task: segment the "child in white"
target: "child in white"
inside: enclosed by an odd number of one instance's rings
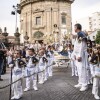
[[[93,76],[92,74],[93,78],[93,83],[92,94],[93,94],[95,99],[99,100],[100,98],[98,95],[99,82],[100,78],[100,65],[99,54],[97,50],[94,50],[94,52],[92,56],[90,61],[92,69],[93,69],[92,72]]]
[[[33,89],[37,91],[38,90],[37,85],[37,75],[38,74],[32,75],[33,74],[37,72],[37,66],[36,65],[38,61],[36,57],[35,58],[35,54],[34,49],[31,49],[31,47],[28,51],[29,57],[27,57],[26,61],[27,59],[27,66],[25,70],[26,76],[30,76],[31,74],[32,76],[31,77],[27,77],[26,80],[26,88],[24,89],[25,93],[26,91],[30,90],[30,83],[32,77],[33,84]]]
[[[48,53],[49,57],[48,62],[50,67],[48,67],[48,72],[49,76],[53,76],[53,64],[52,66],[54,59],[54,54],[52,50],[51,51],[51,46],[48,46],[47,55]]]
[[[38,74],[39,76],[39,84],[43,84],[45,80],[46,82],[47,78],[47,73],[46,68],[47,62],[48,62],[46,58],[43,50],[40,50],[39,53],[39,71],[44,71]]]
[[[77,68],[75,64],[75,60],[73,52],[72,51],[71,58],[71,64],[72,72],[72,76],[78,76]]]
[[[21,79],[23,75],[22,72],[22,66],[26,64],[25,63],[24,61],[20,59],[21,55],[20,51],[16,50],[18,51],[15,51],[14,58],[15,56],[15,61],[12,61],[9,65],[9,67],[13,67],[13,71],[12,82],[14,82],[19,79]],[[21,98],[23,94],[22,89],[22,81],[20,80],[15,83],[13,85],[12,89],[14,93],[14,96],[10,99],[20,99]]]

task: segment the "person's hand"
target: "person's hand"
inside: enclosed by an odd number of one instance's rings
[[[10,63],[9,68],[13,68],[13,66],[15,65],[11,64]]]

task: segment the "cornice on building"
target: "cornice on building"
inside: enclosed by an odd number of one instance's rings
[[[23,6],[33,3],[40,2],[44,2],[44,0],[25,0],[21,0],[20,3],[21,7],[25,7]],[[61,1],[64,2],[62,1],[72,3],[76,0],[45,0],[46,1],[61,2]]]

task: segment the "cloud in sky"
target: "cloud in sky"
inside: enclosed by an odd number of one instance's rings
[[[72,19],[75,20],[86,17],[86,16],[90,16],[92,13],[96,12],[100,12],[100,0],[75,0],[75,1],[72,5]]]
[[[85,17],[91,15],[91,13],[95,12],[100,11],[100,0],[75,0],[75,1],[72,5],[72,19],[75,20]],[[10,33],[14,33],[15,31],[15,16],[12,16],[11,13],[12,9],[13,11],[12,5],[17,5],[15,4],[19,3],[20,0],[0,0],[0,27],[5,28],[3,27],[7,27],[8,28],[8,32]]]
[[[0,0],[0,26],[3,30],[4,27],[7,27],[8,33],[10,33],[10,34],[15,32],[15,16],[11,15],[11,11],[13,10],[12,6],[17,4],[19,1],[20,0]]]

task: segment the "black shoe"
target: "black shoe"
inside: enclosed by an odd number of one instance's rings
[[[0,78],[0,81],[2,81],[4,80]]]

